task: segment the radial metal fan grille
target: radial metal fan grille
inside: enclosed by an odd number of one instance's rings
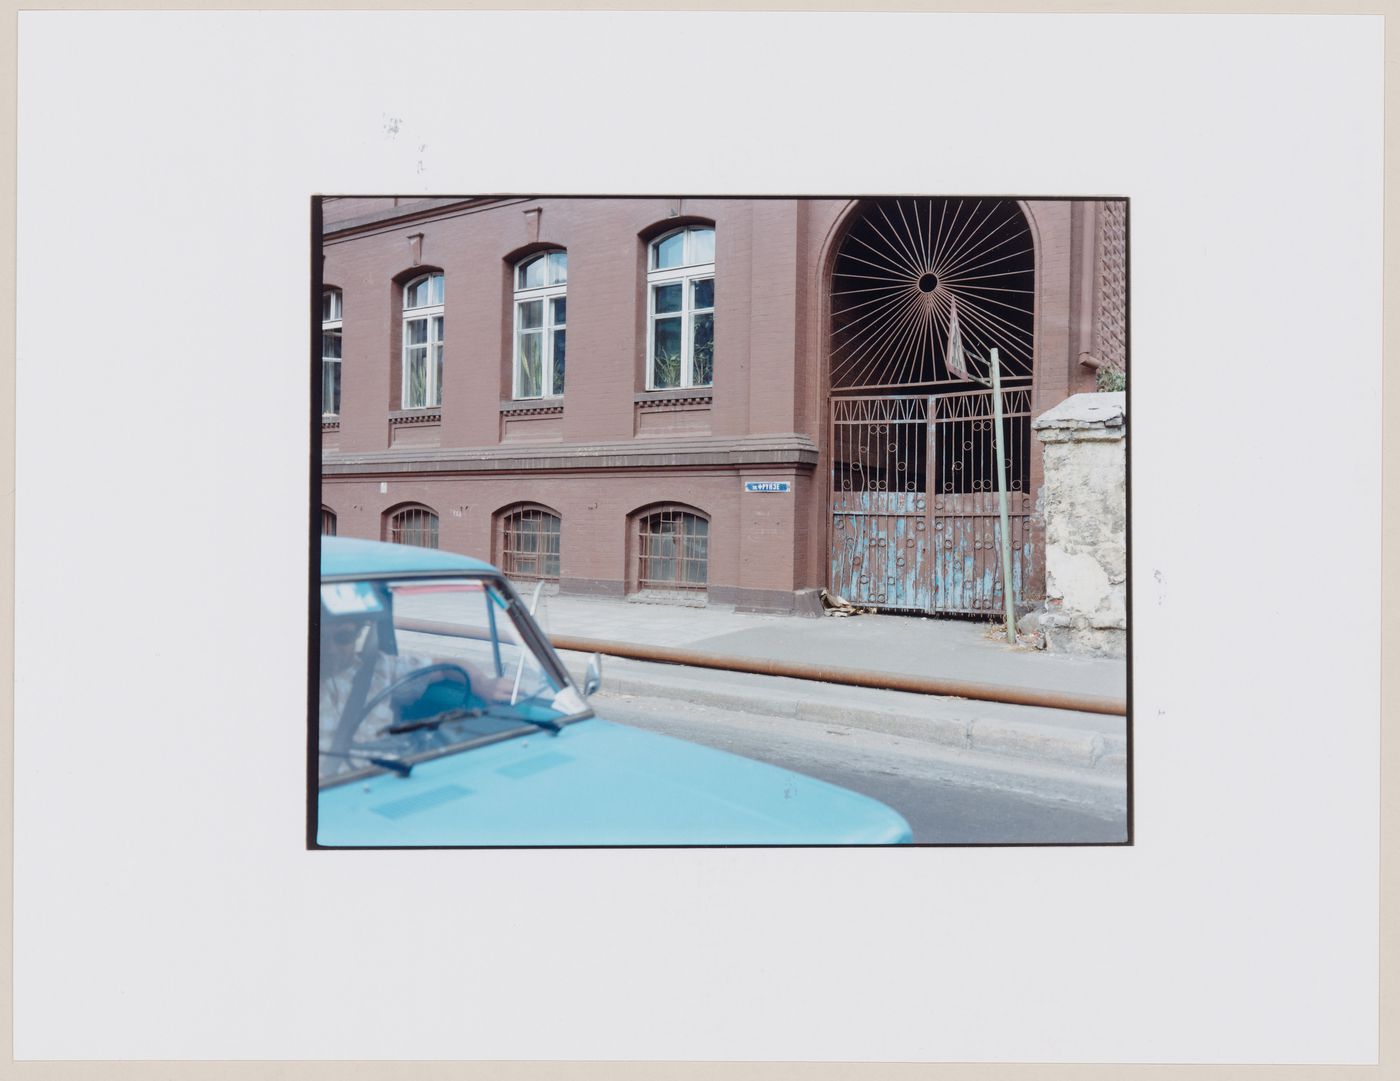
[[[841,246],[833,269],[831,387],[840,390],[870,390],[950,384],[974,385],[947,364],[951,331],[955,328],[971,375],[986,378],[990,348],[998,348],[1003,383],[1029,382],[1033,368],[1034,306],[1034,243],[1025,216],[1015,201],[992,199],[882,198],[865,202]]]

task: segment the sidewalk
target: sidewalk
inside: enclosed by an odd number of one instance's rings
[[[725,606],[694,608],[569,595],[541,596],[536,618],[548,634],[687,648],[710,653],[826,665],[1121,698],[1126,696],[1126,661],[1069,656],[1012,647],[987,635],[986,623],[887,615],[809,618],[742,613]],[[969,750],[1028,758],[1094,770],[1121,771],[1126,755],[1126,723],[1123,717],[847,687],[807,681],[606,658],[602,693],[680,699],[720,708],[823,721],[838,721]],[[569,670],[580,677],[588,661],[584,655],[565,653]]]

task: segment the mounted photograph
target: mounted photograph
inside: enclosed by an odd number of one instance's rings
[[[310,549],[307,844],[310,848],[642,846],[1131,845],[1128,199],[933,194],[835,197],[631,196],[320,196],[312,201]]]

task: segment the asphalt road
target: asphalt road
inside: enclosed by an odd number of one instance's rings
[[[1127,839],[1123,787],[1096,778],[969,754],[898,736],[840,725],[729,711],[672,699],[654,699],[599,693],[591,702],[597,712],[606,718],[732,752],[819,778],[878,799],[899,811],[911,824],[916,844],[1121,843]]]

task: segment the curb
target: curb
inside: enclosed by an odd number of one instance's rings
[[[950,718],[805,700],[786,695],[748,694],[639,679],[630,674],[610,674],[605,681],[603,695],[618,694],[679,700],[715,708],[821,722],[838,722],[958,749],[1110,773],[1124,772],[1126,765],[1126,738],[1115,735],[984,717]]]

